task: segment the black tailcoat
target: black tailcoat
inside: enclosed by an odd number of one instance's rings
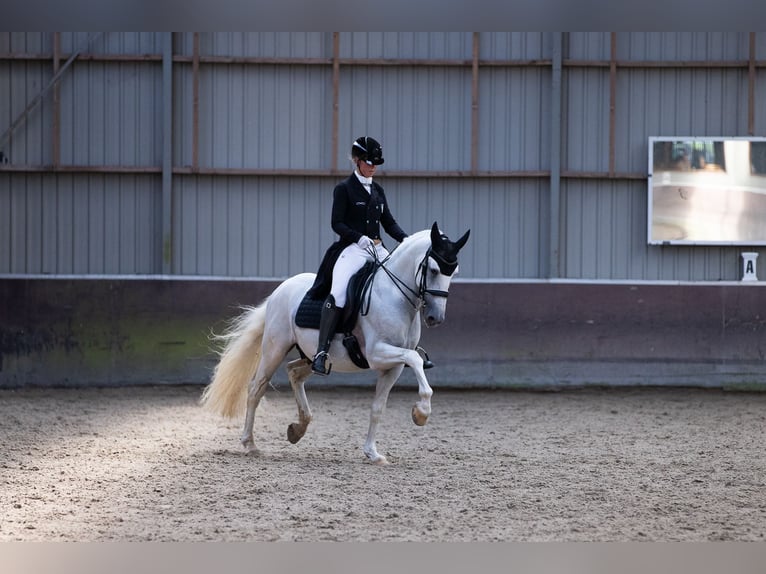
[[[337,184],[334,189],[331,222],[333,230],[339,235],[339,239],[328,248],[317,272],[317,277],[308,295],[314,299],[324,299],[330,292],[333,268],[340,254],[348,245],[358,242],[361,237],[365,235],[371,239],[380,239],[380,229],[381,225],[388,234],[400,243],[407,235],[396,222],[389,209],[383,188],[373,180],[369,194],[353,172],[348,178]]]

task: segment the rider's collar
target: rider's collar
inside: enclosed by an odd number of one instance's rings
[[[372,177],[365,177],[360,174],[356,169],[354,173],[358,180],[365,186],[371,186],[372,182]]]

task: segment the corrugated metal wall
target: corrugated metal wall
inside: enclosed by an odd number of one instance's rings
[[[741,136],[766,134],[766,33],[569,33],[561,35],[561,125],[556,124],[552,95],[555,65],[554,33],[175,33],[172,40],[172,61],[163,60],[164,33],[0,33],[0,135],[6,132],[74,51],[81,53],[0,147],[8,163],[0,163],[0,274],[160,274],[280,277],[315,269],[326,246],[334,239],[328,221],[332,187],[350,168],[346,159],[352,138],[368,133],[382,140],[387,161],[379,177],[399,221],[407,231],[427,227],[435,219],[452,236],[472,227],[472,236],[461,261],[462,278],[544,278],[550,273],[551,237],[558,237],[559,274],[562,278],[617,280],[737,280],[740,275],[739,247],[647,246],[647,141],[650,136]],[[163,186],[163,66],[172,66],[172,172]],[[551,231],[552,134],[561,133],[560,213],[556,235]],[[163,214],[163,198],[170,197],[170,213]],[[168,224],[171,247],[162,241]]]

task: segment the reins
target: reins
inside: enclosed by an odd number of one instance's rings
[[[421,275],[418,287],[418,291],[413,290],[400,278],[384,265],[392,255],[390,254],[382,261],[378,260],[376,250],[370,249],[374,259],[374,269],[365,283],[362,293],[362,304],[360,314],[364,316],[370,312],[372,286],[376,273],[381,269],[386,273],[400,292],[416,311],[423,305],[425,295],[429,294],[433,296],[447,298],[449,293],[443,290],[429,289],[427,286],[427,275],[426,271],[428,258],[432,256],[437,260],[441,267],[444,262],[433,252],[430,246],[418,267],[418,271]],[[414,297],[414,301],[410,298],[410,294]]]

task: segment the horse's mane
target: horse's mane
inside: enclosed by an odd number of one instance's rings
[[[402,243],[414,242],[424,237],[430,237],[430,229],[424,229],[410,235],[404,239]]]
[[[391,255],[393,256],[401,250],[400,255],[406,252],[417,244],[419,244],[425,240],[430,244],[430,230],[427,229],[418,231],[408,236],[393,250]]]

